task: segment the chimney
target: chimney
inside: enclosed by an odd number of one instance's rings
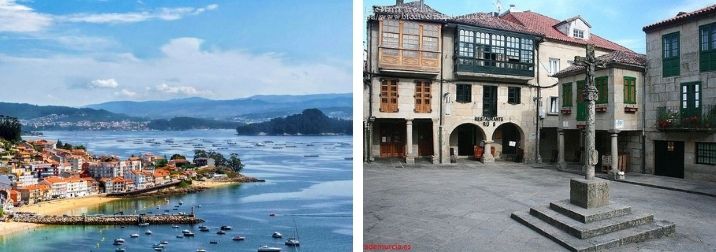
[[[508,11],[510,12],[514,12],[516,11],[515,4],[510,4],[509,7]]]
[[[396,0],[396,5],[400,5],[405,3],[404,2],[403,0]]]

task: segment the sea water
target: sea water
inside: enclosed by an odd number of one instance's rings
[[[200,232],[197,225],[181,225],[175,229],[171,225],[127,226],[47,226],[7,236],[0,238],[0,251],[114,251],[113,239],[124,238],[126,251],[152,251],[152,245],[164,240],[168,241],[164,251],[195,251],[200,248],[210,251],[255,251],[262,245],[280,247],[284,251],[351,251],[352,240],[352,138],[348,136],[236,136],[234,130],[193,130],[187,131],[44,131],[44,138],[87,147],[88,151],[95,155],[117,155],[124,160],[132,154],[138,155],[148,152],[168,156],[177,153],[192,159],[194,149],[216,150],[228,157],[228,153],[238,153],[245,166],[243,174],[267,180],[263,183],[250,183],[216,188],[192,194],[164,197],[118,200],[95,207],[75,209],[66,213],[71,215],[90,214],[113,214],[121,211],[127,214],[151,212],[155,214],[185,212],[190,212],[192,206],[202,205],[194,209],[198,217],[205,220],[211,232]],[[296,227],[300,238],[301,248],[292,248],[284,245],[284,240],[294,234]],[[234,228],[223,236],[215,233],[221,225],[229,225]],[[192,238],[176,238],[186,228],[197,234]],[[283,239],[275,239],[270,236],[274,231],[284,234]],[[233,241],[232,237],[237,235],[246,236],[245,241]],[[140,234],[140,238],[129,238],[132,233]],[[144,235],[146,229],[153,231],[152,235]],[[174,210],[179,201],[184,203]]]

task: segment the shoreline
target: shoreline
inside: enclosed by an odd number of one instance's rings
[[[134,197],[127,198],[119,197],[109,197],[97,195],[79,198],[64,199],[42,202],[36,204],[13,208],[14,212],[33,212],[37,214],[48,215],[60,215],[69,211],[73,211],[85,208],[95,207],[102,204],[108,203],[112,201],[124,199],[134,199]],[[45,225],[40,224],[17,222],[0,222],[0,237],[5,238],[18,233],[35,229]],[[192,187],[207,189],[222,187],[241,184],[243,182],[233,181],[193,181]]]

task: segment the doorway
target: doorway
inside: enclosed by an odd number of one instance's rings
[[[684,178],[684,142],[678,141],[654,141],[655,167],[655,175],[666,176],[680,178]]]
[[[380,152],[380,157],[384,158],[397,157],[404,157],[405,149],[405,143],[404,145],[406,131],[406,127],[404,122],[382,122],[379,129]]]

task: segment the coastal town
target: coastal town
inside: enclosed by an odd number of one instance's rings
[[[150,153],[131,156],[123,160],[116,156],[94,156],[82,146],[73,146],[56,141],[44,139],[36,139],[15,144],[5,143],[9,148],[0,148],[0,202],[4,213],[12,213],[15,207],[26,206],[54,200],[78,198],[101,195],[107,196],[149,192],[197,178],[204,168],[214,167],[216,161],[212,158],[198,157],[191,161],[180,155],[174,155],[170,158]],[[209,178],[227,179],[227,175],[212,173]]]

